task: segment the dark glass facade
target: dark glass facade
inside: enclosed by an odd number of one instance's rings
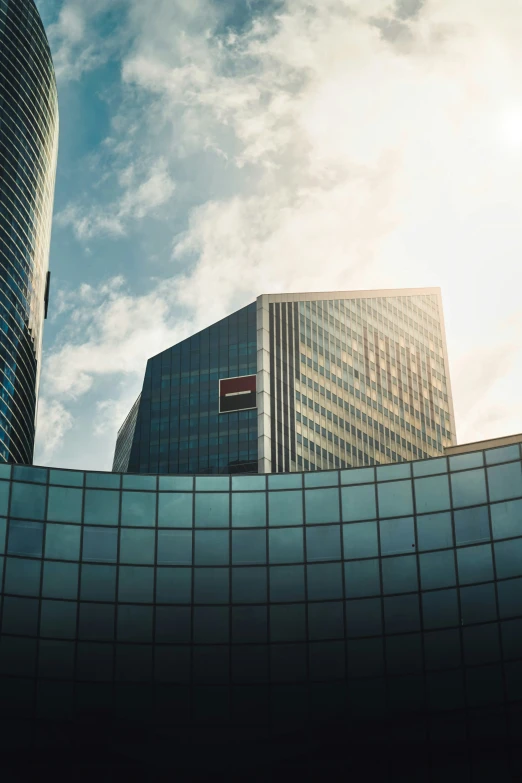
[[[71,763],[123,764],[148,773],[175,766],[177,775],[218,774],[232,768],[244,779],[274,773],[332,775],[341,768],[381,780],[518,780],[522,771],[522,475],[520,443],[506,447],[410,463],[338,471],[242,476],[123,475],[5,466],[0,471],[0,575],[2,620],[0,642],[0,741],[3,764],[32,754]]]
[[[58,104],[53,65],[45,33],[33,0],[0,0],[0,461],[31,464],[33,453],[36,405],[44,314],[48,290],[48,261],[58,139]]]
[[[256,322],[256,304],[251,304],[149,360],[147,365],[127,467],[125,463],[124,443],[127,437],[122,437],[116,448],[114,465],[120,469],[138,473],[210,473],[257,472],[257,410],[250,410],[219,415],[219,379],[256,374],[257,363]]]

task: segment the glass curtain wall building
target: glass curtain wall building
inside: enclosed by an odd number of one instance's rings
[[[58,138],[58,103],[53,65],[45,32],[33,0],[0,0],[0,461],[31,464],[33,454],[37,392],[40,367],[43,322],[47,307],[49,284],[49,252]]]
[[[440,289],[408,289],[379,291],[262,295],[255,303],[149,361],[137,416],[129,416],[119,435],[113,469],[144,473],[201,473],[240,472],[281,473],[376,465],[436,456],[455,443],[455,428]]]
[[[1,599],[0,672],[0,741],[3,764],[29,750],[44,758],[122,760],[149,771],[176,760],[176,774],[206,770],[215,774],[235,764],[245,777],[280,762],[284,768],[326,770],[364,766],[380,780],[514,780],[522,773],[522,477],[520,443],[509,446],[408,463],[348,470],[243,476],[151,476],[4,466],[0,472],[0,577]]]

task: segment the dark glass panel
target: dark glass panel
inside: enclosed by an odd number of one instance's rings
[[[154,577],[154,570],[152,567],[126,566],[119,566],[119,572],[118,595],[118,601],[137,603],[151,603],[153,599]]]
[[[460,619],[457,596],[457,591],[453,589],[425,593],[422,595],[423,617],[424,628],[429,629],[456,626],[460,624]]]
[[[120,536],[120,553],[119,557],[120,563],[139,564],[153,564],[155,557],[155,535],[154,531],[144,530],[122,529]]]
[[[43,600],[41,608],[40,629],[41,636],[46,637],[62,639],[74,639],[76,635],[77,604],[72,602],[56,601]]]
[[[269,555],[271,563],[296,563],[303,562],[304,556],[303,529],[288,529],[275,529],[269,530]]]
[[[270,637],[273,642],[303,641],[306,637],[306,625],[305,606],[301,604],[292,604],[282,605],[272,605],[270,608]]]
[[[79,568],[78,564],[57,562],[44,562],[42,594],[44,597],[73,599],[77,598],[79,578]]]
[[[415,540],[414,521],[412,517],[400,519],[383,520],[379,523],[380,533],[381,554],[386,555],[408,553],[412,554],[415,550]]]
[[[193,513],[193,497],[192,493],[177,493],[173,494],[160,493],[158,503],[158,525],[161,527],[192,527]]]
[[[83,541],[82,560],[86,562],[102,562],[115,563],[117,560],[118,538],[118,532],[116,529],[92,527],[85,527],[83,533]]]
[[[373,560],[367,560],[347,562],[344,564],[345,572],[345,587],[346,597],[360,597],[380,594],[380,584],[379,561],[375,559]]]
[[[218,604],[229,603],[229,569],[225,568],[199,568],[194,570],[194,602],[201,604]]]
[[[383,589],[385,594],[409,592],[418,590],[417,567],[417,560],[415,556],[404,556],[400,557],[383,558],[382,563]]]
[[[237,565],[265,564],[267,560],[267,539],[265,530],[241,530],[232,532],[232,562]]]
[[[468,547],[457,549],[457,557],[459,580],[460,584],[469,584],[475,582],[485,582],[493,579],[493,563],[491,545],[488,545]]]
[[[23,555],[31,557],[41,557],[43,550],[44,528],[43,523],[37,522],[30,522],[15,520],[11,520],[9,527],[9,534],[7,550],[9,554]]]
[[[303,521],[303,492],[287,491],[285,492],[269,492],[269,519],[270,525],[275,526],[302,525]]]
[[[266,602],[267,598],[267,569],[258,567],[249,567],[247,568],[232,568],[232,601],[235,603],[259,603]],[[304,594],[304,568],[300,567],[303,574],[303,596]],[[285,598],[281,600],[289,600]]]
[[[126,526],[149,527],[154,527],[156,523],[156,494],[148,492],[127,492],[123,491],[122,497],[121,524]]]
[[[79,489],[56,487],[50,486],[49,493],[47,515],[48,520],[60,522],[69,522],[80,523],[82,511],[83,491]]]
[[[48,523],[46,527],[45,546],[45,557],[52,559],[75,560],[79,560],[80,544],[80,538],[81,528],[70,525],[65,525]]]
[[[232,493],[232,525],[235,527],[261,527],[266,525],[266,494],[263,492],[251,492],[243,494]]]
[[[419,555],[420,572],[422,589],[427,590],[446,587],[453,587],[456,583],[454,550],[443,551]]]
[[[115,606],[109,604],[81,603],[79,614],[79,629],[78,634],[80,639],[84,640],[99,641],[110,641],[114,640],[115,632]]]
[[[85,498],[84,523],[94,525],[117,525],[119,520],[119,509],[120,493],[111,491],[95,490],[85,490]]]
[[[158,535],[157,560],[158,565],[192,565],[192,532],[184,530],[159,530]]]
[[[156,599],[157,603],[186,604],[190,603],[192,594],[192,571],[188,568],[158,568],[156,572]]]
[[[114,601],[116,592],[116,567],[104,565],[82,565],[81,590],[81,600],[104,601]]]
[[[475,543],[490,540],[489,519],[487,506],[481,506],[473,508],[454,512],[456,545]]]
[[[37,485],[13,482],[12,487],[10,513],[12,517],[26,518],[30,519],[45,520],[46,487]]]
[[[420,551],[448,548],[453,546],[453,537],[451,517],[451,513],[442,513],[417,517],[417,527],[418,545]]]
[[[342,563],[324,563],[322,564],[313,564],[307,566],[307,577],[308,599],[312,601],[317,600],[339,599],[342,598],[343,587],[342,582]]]

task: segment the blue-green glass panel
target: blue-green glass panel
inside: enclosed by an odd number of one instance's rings
[[[474,546],[457,549],[457,557],[459,580],[460,584],[468,584],[476,582],[485,582],[494,579],[493,568],[493,562],[491,544],[486,545]]]
[[[485,475],[484,469],[479,469],[451,475],[453,506],[456,508],[481,504],[487,502]]]
[[[269,492],[269,522],[271,526],[278,526],[303,525],[303,493],[300,491],[286,491],[284,492]]]
[[[4,554],[6,545],[6,538],[7,520],[4,518],[0,518],[0,554]]]
[[[49,491],[47,519],[51,521],[81,523],[83,493],[81,489],[50,486]]]
[[[89,565],[85,564],[82,566],[81,581],[81,599],[89,601],[109,601],[114,602],[116,593],[116,567],[107,565]]]
[[[193,493],[160,493],[158,503],[158,525],[161,527],[168,527],[191,528],[193,521]]]
[[[521,463],[518,461],[492,467],[487,469],[489,492],[490,502],[505,500],[522,496],[522,470]]]
[[[122,483],[123,489],[138,490],[155,491],[157,487],[156,483],[158,477],[149,475],[140,475],[124,474],[122,478]]]
[[[417,517],[417,534],[419,551],[424,551],[434,549],[448,548],[453,546],[453,537],[451,517],[451,513],[441,513],[431,515],[421,516]]]
[[[192,570],[189,568],[158,568],[156,574],[156,599],[158,603],[187,604],[191,602],[192,588]]]
[[[229,603],[229,582],[230,580],[228,568],[199,568],[194,570],[194,602],[198,604],[214,604]]]
[[[265,490],[266,486],[266,477],[263,475],[247,475],[243,476],[232,476],[232,491],[246,491]]]
[[[232,562],[237,565],[265,564],[267,561],[267,538],[265,530],[238,530],[232,532]]]
[[[194,479],[192,476],[159,476],[159,487],[160,491],[192,491],[193,487]]]
[[[12,554],[37,557],[41,557],[43,550],[44,528],[43,523],[37,522],[29,522],[12,519],[9,524],[8,553]]]
[[[228,642],[229,638],[229,611],[228,607],[199,606],[194,608],[194,642],[203,644],[212,643],[221,643]]]
[[[354,600],[346,601],[345,607],[346,627],[347,636],[350,638],[357,638],[369,636],[377,636],[382,634],[382,607],[380,598],[367,598],[362,600]]]
[[[34,598],[18,598],[6,596],[4,599],[2,623],[2,633],[7,634],[37,636],[39,605],[39,601]]]
[[[8,509],[10,483],[6,481],[0,481],[0,515],[7,515]]]
[[[382,563],[383,591],[386,594],[412,592],[418,590],[417,567],[417,561],[415,556],[403,556],[401,557],[395,557],[383,558]]]
[[[354,559],[370,557],[376,557],[378,554],[378,545],[377,522],[364,522],[362,523],[343,525],[344,559]]]
[[[410,463],[402,463],[400,464],[396,464],[380,466],[376,469],[378,482],[385,481],[389,481],[410,478],[411,476],[411,467]]]
[[[80,640],[103,641],[113,641],[115,637],[115,606],[107,604],[80,603],[79,620],[79,626],[78,635]]]
[[[113,473],[99,473],[87,472],[85,478],[87,487],[94,488],[99,488],[120,489],[121,475]]]
[[[125,526],[150,527],[154,527],[156,523],[156,494],[148,492],[127,492],[123,491],[122,497],[121,524]]]
[[[86,562],[98,562],[117,563],[118,533],[117,529],[110,529],[94,527],[85,527],[83,533],[83,539],[82,560]]]
[[[353,484],[374,483],[375,475],[374,468],[362,468],[358,469],[354,469],[342,470],[340,474],[341,484],[346,485]]]
[[[414,483],[416,506],[417,513],[434,512],[445,510],[451,508],[449,489],[449,481],[447,475],[437,476],[415,479]]]
[[[17,676],[34,677],[36,663],[37,641],[34,639],[27,639],[3,636],[0,640],[0,671],[4,674]],[[13,701],[19,710],[25,703],[21,701],[19,693],[15,691],[16,696]],[[9,692],[4,684],[3,691],[3,698],[5,699]],[[31,683],[31,704],[33,699],[34,683]]]
[[[305,488],[326,487],[337,486],[339,482],[339,473],[336,471],[317,471],[317,472],[304,473],[304,478]]]
[[[427,592],[422,594],[423,619],[424,627],[428,629],[456,626],[460,625],[457,592],[454,588],[446,590],[439,590],[432,592]]]
[[[232,643],[262,643],[267,641],[267,606],[257,606],[243,607],[241,606],[232,608]]]
[[[384,611],[384,617],[386,633],[403,633],[416,631],[420,629],[420,622],[419,599],[417,594],[406,595],[387,597],[383,599]]]
[[[191,607],[159,606],[156,609],[156,617],[155,638],[156,642],[165,643],[191,642]],[[191,653],[188,647],[186,652]]]
[[[232,568],[232,599],[233,603],[264,603],[267,599],[267,569],[264,567],[251,567],[241,568]],[[304,576],[303,578],[303,595],[304,593]]]
[[[308,601],[338,599],[342,598],[343,593],[342,576],[342,563],[322,563],[320,564],[311,564],[307,566],[307,575]]]
[[[251,493],[240,494],[234,493],[232,496],[232,525],[235,527],[261,527],[266,525],[266,496],[265,492],[249,492]]]
[[[421,634],[416,633],[414,634],[401,634],[396,636],[391,635],[386,638],[386,655],[387,671],[388,675],[404,675],[422,671],[423,666],[422,657],[422,639]]]
[[[379,523],[380,533],[381,554],[386,555],[408,553],[413,553],[415,550],[415,542],[414,521],[412,517],[400,519],[383,520]]]
[[[229,515],[230,495],[227,493],[213,493],[209,492],[208,494],[196,494],[195,505],[195,523],[196,527],[229,527]]]
[[[426,667],[428,670],[435,669],[451,669],[461,666],[461,654],[460,629],[443,629],[424,633],[424,650]]]
[[[491,516],[493,535],[494,538],[508,538],[522,535],[522,500],[516,500],[491,505]]]
[[[81,528],[71,525],[65,525],[48,523],[46,527],[45,546],[45,557],[50,559],[71,560],[79,560],[80,546],[80,538]]]
[[[149,606],[128,606],[124,605],[119,607],[118,611],[117,626],[117,635],[118,641],[135,642],[152,642],[153,622],[153,607]]]
[[[47,469],[43,468],[20,465],[13,465],[13,480],[18,481],[36,483],[45,484],[47,481]]]
[[[514,617],[522,615],[522,578],[517,578],[498,582],[497,586],[500,618],[505,618]]]
[[[11,476],[11,465],[4,463],[0,465],[0,479],[9,480]]]
[[[59,562],[44,562],[42,593],[43,597],[54,598],[76,599],[78,594],[79,572],[79,568],[78,564]]]
[[[309,639],[313,641],[327,639],[340,639],[344,637],[344,628],[343,605],[342,601],[328,601],[328,602],[308,604],[308,631]]]
[[[91,525],[118,525],[119,517],[119,512],[120,492],[101,490],[85,490],[85,498],[84,523]]]
[[[297,563],[305,561],[304,560],[303,530],[299,528],[282,529],[269,529],[269,557],[271,563]]]
[[[413,473],[415,477],[441,474],[446,472],[447,466],[446,457],[440,458],[433,458],[420,461],[416,461],[412,463]]]
[[[306,617],[304,605],[292,604],[294,605],[272,605],[270,608],[270,628],[271,640],[274,642],[294,642],[306,639]]]
[[[378,485],[378,490],[379,512],[380,517],[405,516],[413,513],[413,507],[412,488],[411,481],[398,481]]]
[[[460,588],[461,614],[463,624],[469,624],[497,619],[497,613],[495,589],[494,582],[466,587]]]
[[[498,542],[494,544],[496,569],[498,579],[518,576],[522,576],[522,538],[518,538],[510,541]]]
[[[278,602],[281,601],[302,601],[305,597],[305,571],[304,566],[299,565],[295,566],[275,566],[270,568],[270,601]]]
[[[228,565],[230,559],[229,532],[220,530],[197,530],[195,533],[195,546],[194,561],[195,565]]]
[[[427,590],[455,586],[456,582],[455,564],[454,551],[452,550],[443,551],[421,554],[419,558],[421,581],[422,589]]]
[[[450,470],[453,471],[464,470],[483,466],[483,451],[478,451],[454,456],[450,456],[449,461]]]
[[[513,445],[504,447],[487,450],[485,452],[486,464],[489,465],[497,464],[503,462],[507,462],[519,459],[520,455],[518,443]]]
[[[119,559],[120,563],[151,565],[154,563],[155,551],[155,535],[154,531],[148,530],[135,530],[122,528],[121,532],[120,543],[120,554]]]
[[[46,487],[38,485],[22,483],[13,483],[12,489],[10,515],[14,517],[41,520],[45,520]]]
[[[50,484],[70,486],[73,487],[82,487],[84,482],[84,473],[77,471],[63,470],[51,469],[50,474]]]
[[[347,562],[344,564],[345,570],[345,590],[347,598],[351,598],[377,595],[381,593],[380,583],[379,562],[376,558],[375,560],[367,560]]]
[[[72,602],[57,601],[49,600],[43,600],[41,607],[40,634],[43,637],[62,639],[74,639],[76,635],[77,604]]]
[[[158,536],[157,563],[161,565],[192,565],[192,532],[185,530],[159,530]]]
[[[154,568],[145,566],[120,566],[119,571],[118,594],[118,600],[122,602],[137,603],[152,603],[153,599],[154,579]]]
[[[305,490],[305,500],[306,518],[307,524],[319,524],[335,522],[339,521],[340,516],[339,507],[339,493],[337,488],[332,489],[327,489]]]
[[[302,488],[302,474],[298,473],[289,473],[287,474],[272,474],[268,476],[268,486],[270,490],[291,489]]]
[[[522,658],[522,619],[516,619],[507,621],[501,623],[502,645],[505,659]]]
[[[346,522],[356,521],[375,518],[377,515],[376,506],[375,487],[372,483],[371,485],[365,485],[348,487],[342,489],[342,506],[343,512],[342,519]]]
[[[328,525],[330,526],[312,527],[307,528],[306,533],[306,556],[308,562],[331,560],[340,560],[341,556],[341,546],[340,525]]]
[[[497,624],[489,624],[467,627],[463,629],[463,637],[464,659],[466,665],[471,665],[484,664],[500,660],[501,655],[500,650],[500,642]]]
[[[347,660],[348,674],[349,678],[378,676],[384,674],[384,666],[383,645],[381,639],[370,638],[368,639],[353,639],[347,642]]]
[[[490,534],[488,508],[486,505],[460,511],[455,511],[454,515],[456,543],[459,545],[482,542],[490,540]]]
[[[38,596],[40,592],[41,561],[33,560],[27,560],[19,558],[6,558],[5,569],[5,582],[4,589],[5,593],[26,596]]]
[[[230,481],[229,476],[196,476],[196,492],[228,492],[230,487]]]

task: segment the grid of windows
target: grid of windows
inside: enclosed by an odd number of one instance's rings
[[[45,33],[33,0],[0,0],[0,461],[31,463],[33,452],[36,403],[44,312],[48,290],[48,261],[58,138],[58,105],[53,66]]]
[[[255,374],[257,369],[256,314],[255,303],[242,309],[148,361],[128,467],[129,472],[150,473],[257,473],[257,410],[219,414],[219,379]],[[118,450],[115,456],[115,465],[119,455]]]
[[[230,721],[263,723],[282,720],[281,700],[286,692],[286,720],[313,719],[317,692],[328,685],[342,695],[342,712],[360,720],[407,714],[432,725],[441,711],[470,718],[474,710],[493,708],[507,726],[522,696],[522,463],[519,446],[410,463],[348,470],[258,476],[150,476],[88,473],[6,466],[0,472],[0,542],[2,714],[29,716],[51,708],[61,719],[92,708],[121,709],[122,685],[138,689],[152,715],[170,706],[173,721],[185,725],[223,725]],[[182,688],[187,707],[178,713],[174,706]],[[335,709],[327,697],[322,710]]]

